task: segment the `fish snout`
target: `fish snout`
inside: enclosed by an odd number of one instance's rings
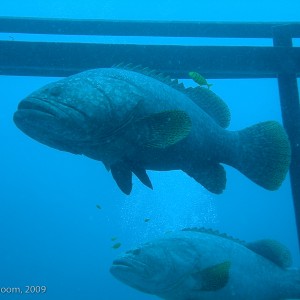
[[[88,123],[86,120],[86,116],[78,110],[63,103],[55,101],[52,99],[42,98],[37,98],[33,96],[26,98],[19,103],[17,110],[14,114],[13,118],[14,122],[19,129],[27,135],[36,140],[53,148],[74,153],[82,153],[81,144],[84,144],[90,140]]]

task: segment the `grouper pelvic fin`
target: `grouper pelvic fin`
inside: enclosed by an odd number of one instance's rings
[[[113,164],[111,167],[112,176],[121,190],[123,192],[127,195],[129,195],[132,189],[132,173],[130,169],[128,168],[127,164],[126,164],[122,162],[118,162],[120,163]]]
[[[225,262],[211,266],[192,275],[193,278],[198,282],[199,282],[199,286],[197,284],[195,289],[205,291],[215,291],[225,287],[228,282],[229,278],[229,272],[231,264],[229,261],[225,261]]]
[[[145,185],[151,189],[153,189],[152,183],[151,182],[147,174],[145,169],[139,166],[130,164],[126,160],[112,165],[110,169],[111,169],[112,175],[117,184],[121,190],[123,192],[127,195],[131,194],[132,186],[132,173],[134,173],[141,182]]]
[[[222,127],[225,128],[229,126],[231,117],[230,111],[226,103],[222,99],[209,89],[201,87],[197,87],[193,88],[187,88],[184,93],[191,99],[203,110],[214,119],[217,124]]]
[[[248,242],[246,246],[251,250],[260,255],[270,260],[277,265],[282,268],[287,268],[291,266],[292,264],[292,257],[290,252],[287,248],[286,246],[275,240],[269,239],[262,239],[264,240],[260,240],[253,242],[249,243]]]
[[[193,178],[199,183],[202,185],[209,191],[216,194],[221,194],[225,188],[226,186],[226,174],[225,170],[223,166],[219,164],[210,164],[212,165],[208,165],[205,167],[197,167],[196,165],[189,169],[184,169],[183,171]]]
[[[135,122],[135,126],[138,132],[142,132],[141,136],[138,141],[141,146],[146,147],[155,148],[159,148],[163,149],[170,146],[175,144],[183,139],[188,136],[191,130],[192,123],[190,118],[187,113],[183,111],[175,110],[166,111],[150,115],[140,119]]]

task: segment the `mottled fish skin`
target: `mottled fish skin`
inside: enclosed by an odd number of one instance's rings
[[[114,260],[110,270],[113,276],[124,283],[142,292],[152,294],[164,299],[171,300],[262,300],[296,299],[300,297],[300,271],[286,269],[270,260],[267,256],[271,256],[275,253],[257,254],[244,244],[223,236],[206,232],[186,231],[167,233],[162,238],[151,241],[135,249],[128,251]]]
[[[217,97],[214,93],[198,87],[188,92],[156,79],[138,72],[116,68],[105,68],[86,71],[49,84],[31,94],[20,103],[14,117],[15,123],[25,134],[42,143],[51,147],[76,154],[82,154],[104,163],[107,170],[111,170],[113,177],[122,191],[129,195],[132,188],[132,174],[136,175],[147,187],[152,188],[151,182],[145,170],[182,170],[192,177],[210,191],[217,194],[223,193],[226,183],[226,174],[220,163],[228,164],[238,169],[252,180],[267,189],[274,190],[280,186],[288,170],[290,159],[290,149],[287,137],[280,125],[275,122],[256,125],[258,129],[239,131],[228,131],[219,125],[215,116],[220,115],[219,106],[210,104],[210,100]],[[264,132],[271,132],[272,138],[263,136]],[[167,130],[169,120],[175,123]],[[197,94],[203,101],[197,101]]]

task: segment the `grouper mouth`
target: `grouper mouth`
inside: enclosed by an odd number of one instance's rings
[[[110,271],[113,276],[122,282],[140,291],[151,294],[158,294],[169,288],[168,283],[165,283],[165,281],[157,278],[157,270],[153,269],[151,265],[136,259],[133,257],[122,257],[113,261]]]
[[[122,282],[134,288],[144,292],[150,293],[152,292],[147,290],[147,285],[143,284],[143,283],[148,281],[151,277],[150,272],[150,267],[142,262],[137,260],[133,258],[123,257],[124,258],[119,258],[113,261],[110,271],[112,275]]]
[[[151,275],[151,267],[146,264],[140,261],[130,257],[123,257],[117,259],[113,261],[110,271],[115,277],[124,282],[128,284],[132,285],[131,281],[129,278],[133,277],[137,277],[141,279],[147,279],[152,276]]]
[[[144,273],[145,275],[148,266],[145,264],[139,261],[132,258],[121,258],[114,260],[111,268],[111,272],[114,273],[114,271],[119,272],[125,272]]]
[[[62,150],[66,150],[65,147],[68,141],[80,141],[85,138],[86,134],[83,124],[86,124],[86,115],[74,107],[70,106],[65,103],[32,97],[29,97],[20,102],[17,110],[14,114],[13,118],[16,125],[19,129],[32,138],[44,144]],[[62,140],[66,144],[64,145],[60,144]]]
[[[49,101],[45,99],[33,98],[27,98],[19,103],[18,108],[18,109],[15,115],[22,114],[23,118],[27,114],[34,114],[34,113],[43,115],[44,114],[58,119],[66,116],[66,109],[70,109],[70,107],[64,104],[60,103],[54,103]]]

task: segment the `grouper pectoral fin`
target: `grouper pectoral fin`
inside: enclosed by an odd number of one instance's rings
[[[212,164],[210,165],[209,165],[198,167],[196,165],[189,169],[184,169],[183,171],[193,178],[199,183],[202,185],[209,191],[216,194],[221,194],[225,188],[226,186],[226,174],[225,170],[223,166],[219,164]]]
[[[224,262],[208,267],[192,275],[196,282],[195,290],[210,291],[215,291],[225,287],[228,282],[229,278],[229,272],[231,264],[228,260]]]
[[[111,166],[111,169],[112,175],[117,184],[121,190],[123,192],[127,195],[129,195],[131,193],[132,187],[132,173],[127,164],[121,162]]]
[[[132,171],[142,183],[151,189],[153,189],[153,187],[151,182],[146,172],[146,170],[140,167],[136,166],[135,166],[131,168]]]
[[[186,112],[178,110],[173,110],[169,111],[165,111],[147,116],[136,121],[135,126],[137,132],[140,133],[139,136],[138,142],[141,146],[145,147],[156,148],[165,148],[175,144],[183,139],[188,136],[191,130],[192,125],[191,120],[189,116]]]

